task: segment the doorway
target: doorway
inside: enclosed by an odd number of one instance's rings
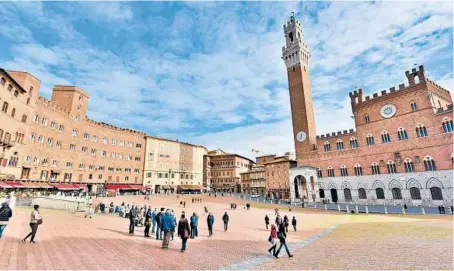
[[[338,199],[337,190],[333,188],[329,191],[331,192],[331,196],[332,202],[333,202],[337,203]]]

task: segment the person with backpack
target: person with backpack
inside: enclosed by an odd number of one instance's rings
[[[32,231],[24,238],[21,240],[24,244],[28,238],[31,237],[30,242],[31,243],[36,243],[34,240],[35,237],[38,229],[38,226],[42,224],[42,218],[39,212],[39,205],[34,205],[34,209],[31,213],[30,217],[30,221],[29,225],[30,225]]]
[[[190,234],[191,239],[195,239],[193,238],[198,237],[198,218],[195,212],[194,212],[190,219],[191,234]]]
[[[228,229],[229,216],[228,215],[226,211],[225,213],[222,218],[222,219],[224,223],[224,230],[227,231]]]
[[[293,226],[295,233],[296,231],[296,229],[297,221],[294,215],[292,221],[292,226]]]
[[[277,231],[275,226],[273,225],[271,225],[271,230],[270,235],[268,239],[268,242],[270,242],[272,246],[269,248],[268,252],[274,256],[276,254],[276,250],[277,242],[276,243],[277,237]]]
[[[184,252],[186,249],[187,241],[189,237],[190,228],[189,227],[189,223],[187,219],[185,218],[185,214],[183,213],[178,224],[178,235],[181,237],[182,241],[182,245],[181,252]]]
[[[13,214],[11,209],[9,206],[8,202],[3,202],[0,209],[0,239],[1,239],[3,231],[4,231],[9,221]]]
[[[277,238],[279,239],[280,243],[280,245],[278,249],[274,255],[277,258],[279,258],[279,254],[282,247],[285,247],[285,249],[287,253],[290,258],[293,257],[288,248],[286,242],[286,237],[287,237],[285,228],[284,223],[281,223],[278,227]]]

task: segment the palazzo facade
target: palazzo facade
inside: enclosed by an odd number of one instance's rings
[[[451,205],[453,194],[452,190],[453,172],[453,123],[452,116],[453,110],[452,99],[449,91],[427,78],[423,65],[405,72],[407,83],[366,96],[361,88],[350,93],[351,106],[356,128],[320,135],[316,135],[316,130],[309,71],[309,50],[304,42],[303,27],[292,15],[284,27],[286,44],[283,48],[283,59],[287,68],[296,156],[298,167],[290,169],[289,180],[292,201],[319,201],[324,198],[334,202],[390,203],[422,205]]]

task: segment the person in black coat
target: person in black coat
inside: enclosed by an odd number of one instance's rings
[[[2,205],[2,207],[0,209],[0,239],[1,239],[3,231],[4,231],[9,221],[9,220],[12,216],[12,211],[7,202],[3,202]]]
[[[292,223],[292,225],[294,229],[295,232],[296,230],[297,221],[295,217],[295,216],[293,216]]]
[[[224,230],[227,231],[228,227],[229,217],[226,211],[222,218],[224,223]]]
[[[134,229],[136,220],[138,213],[138,208],[133,205],[129,213],[130,224],[129,227],[129,232],[130,234],[134,233]]]
[[[293,257],[288,248],[286,242],[286,237],[287,237],[285,228],[284,223],[280,223],[278,227],[278,231],[277,236],[280,242],[280,245],[278,249],[274,255],[277,258],[279,258],[279,254],[282,247],[285,247],[285,249],[289,257]]]
[[[266,214],[265,219],[266,228],[268,231],[269,220],[270,220],[268,216]]]
[[[289,220],[286,214],[283,219],[286,232],[288,232]]]
[[[144,236],[146,237],[150,237],[150,235],[149,235],[152,219],[152,213],[151,208],[147,208],[149,209],[145,212],[144,218],[145,216],[145,225]]]

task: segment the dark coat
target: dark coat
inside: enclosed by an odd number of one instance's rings
[[[214,216],[213,215],[209,215],[207,218],[207,224],[209,225],[213,225],[214,223]]]
[[[184,236],[186,230],[187,231],[189,236],[190,230],[189,223],[187,219],[185,217],[184,219],[180,219],[180,221],[178,223],[178,234],[183,240]]]
[[[228,223],[229,222],[229,218],[228,214],[224,214],[222,218],[224,222],[224,223]]]
[[[9,209],[9,205],[8,207],[1,207],[0,210],[0,221],[9,221],[9,220],[12,216],[12,211],[10,207]]]
[[[296,219],[294,217],[292,220],[292,225],[294,225],[294,227],[297,223]]]
[[[278,235],[277,235],[279,239],[281,242],[285,242],[286,237],[287,237],[285,228],[284,223],[281,223],[278,228]]]
[[[266,216],[265,219],[265,223],[268,224],[269,224],[269,220],[270,220],[268,216]]]

